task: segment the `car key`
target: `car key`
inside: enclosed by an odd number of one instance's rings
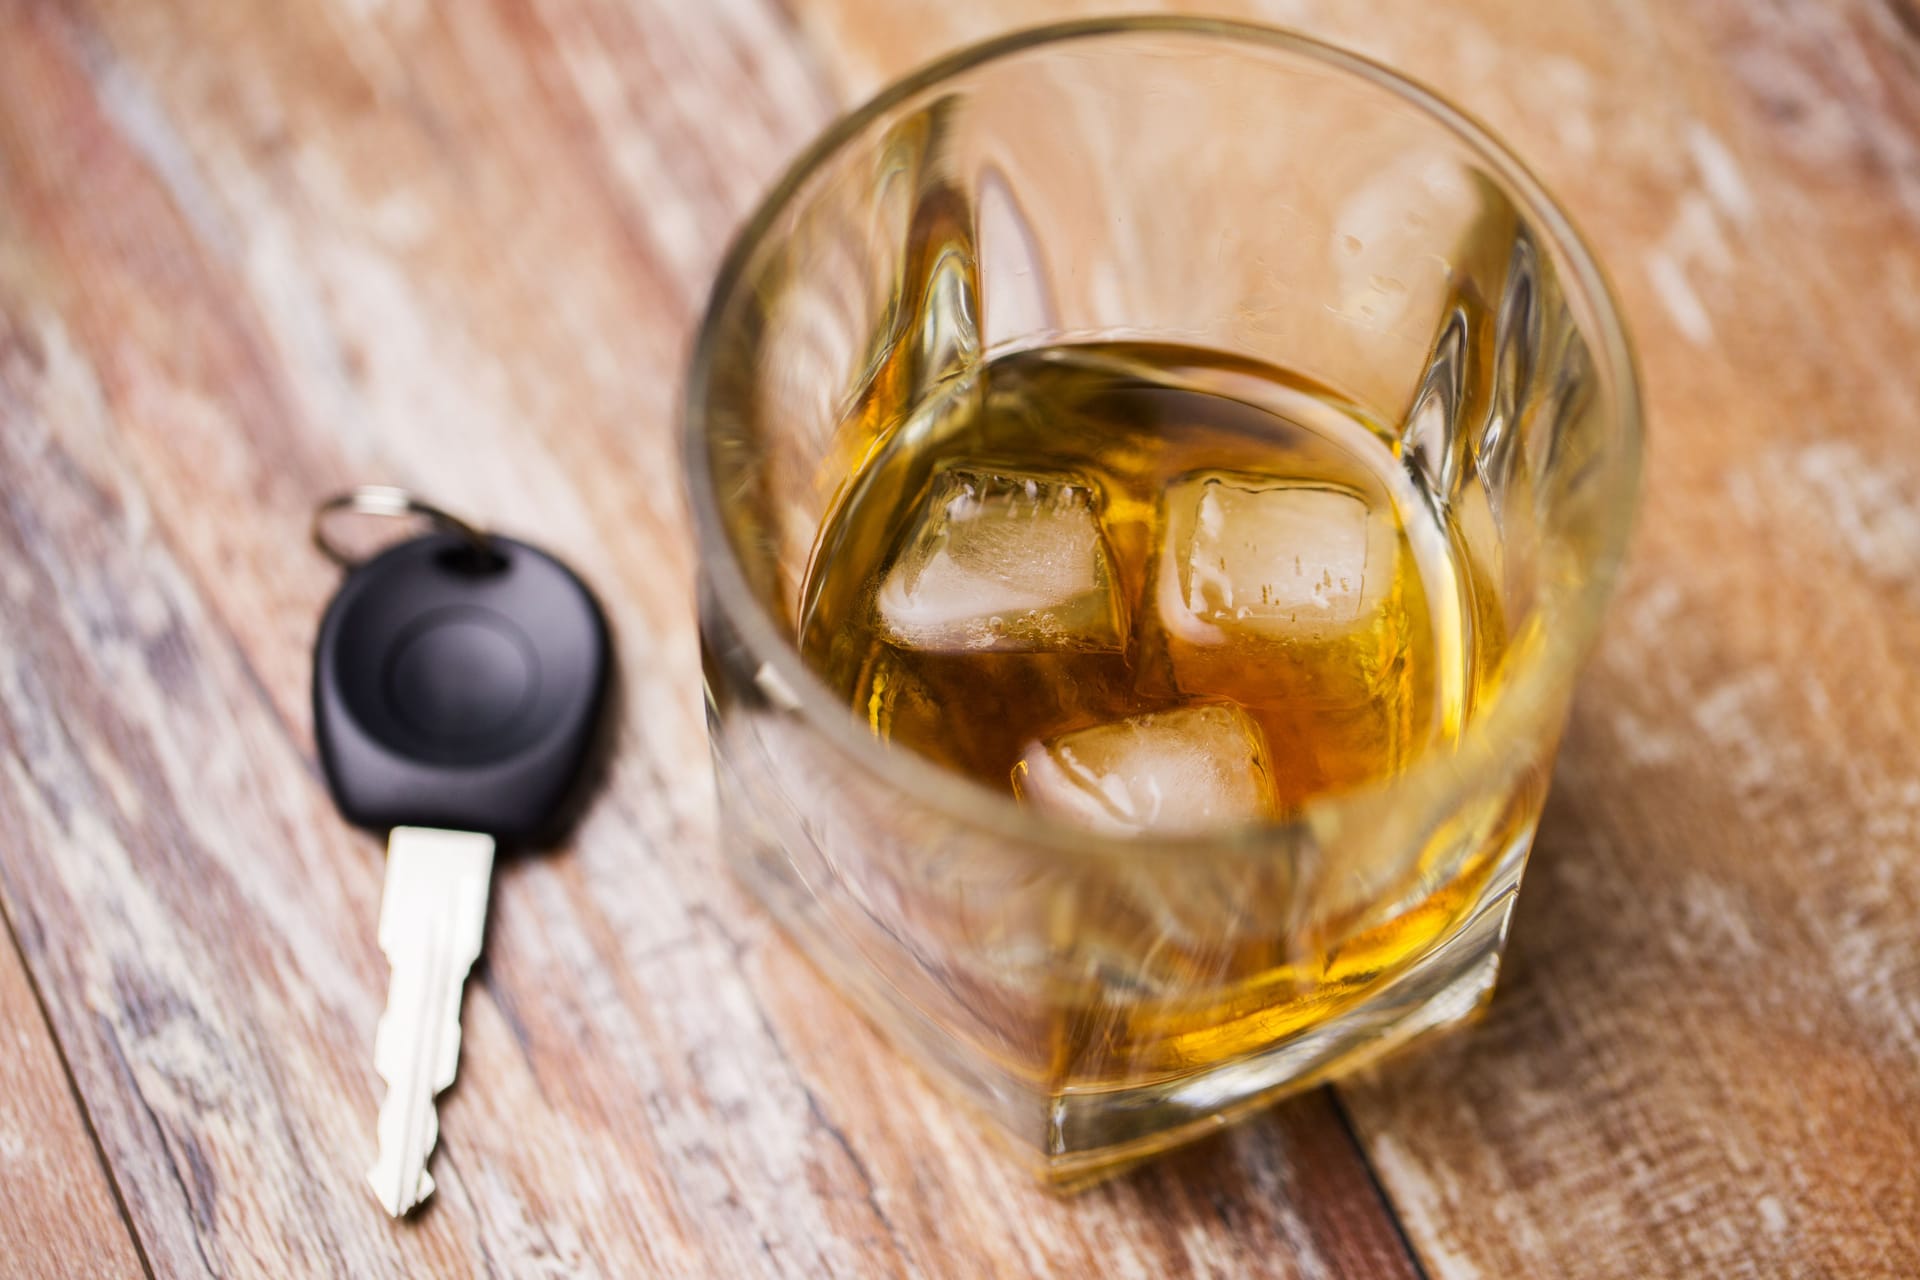
[[[378,937],[390,965],[390,993],[375,1037],[375,1063],[388,1088],[378,1119],[379,1158],[368,1176],[381,1203],[397,1218],[425,1200],[435,1187],[426,1165],[439,1135],[435,1095],[452,1083],[458,1065],[461,1004],[466,975],[481,951],[495,842],[539,844],[556,837],[569,815],[600,732],[609,672],[609,641],[603,613],[583,583],[561,563],[526,543],[480,532],[397,490],[367,487],[329,502],[316,517],[315,541],[350,570],[324,615],[316,645],[313,686],[315,733],[324,775],[339,810],[356,825],[390,831]],[[425,515],[441,527],[354,565],[324,538],[321,517],[344,508],[368,513]]]

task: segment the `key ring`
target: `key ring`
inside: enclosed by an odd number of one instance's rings
[[[463,537],[477,553],[490,559],[496,555],[490,537],[478,528],[400,487],[368,484],[328,498],[315,509],[310,527],[312,541],[319,551],[338,566],[350,571],[363,562],[346,553],[327,536],[326,523],[329,517],[341,512],[390,518],[422,517],[437,529]]]

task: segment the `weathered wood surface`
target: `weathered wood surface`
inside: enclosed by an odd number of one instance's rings
[[[0,1269],[7,1273],[97,1277],[137,1276],[141,1266],[134,1242],[88,1133],[82,1114],[16,950],[9,939],[0,949],[0,1206]]]
[[[948,1114],[716,872],[690,612],[692,563],[674,472],[673,406],[690,325],[723,240],[763,185],[834,109],[930,54],[1010,25],[1106,5],[795,0],[231,5],[224,0],[0,0],[0,896],[40,1002],[0,985],[0,1024],[47,1172],[0,1207],[0,1242],[81,1222],[92,1253],[9,1254],[0,1272],[129,1268],[128,1229],[156,1274],[649,1274],[1914,1275],[1920,1261],[1920,466],[1920,135],[1920,25],[1908,0],[1272,3],[1239,11],[1301,26],[1402,65],[1490,120],[1573,207],[1613,273],[1641,344],[1653,413],[1648,495],[1634,570],[1580,700],[1500,997],[1480,1030],[1075,1201],[1049,1199]],[[333,576],[303,543],[313,498],[366,478],[396,479],[548,543],[579,564],[613,607],[625,679],[622,741],[608,790],[564,854],[507,866],[467,1014],[462,1082],[445,1099],[437,1201],[415,1223],[390,1225],[363,1186],[378,1092],[369,1046],[385,971],[373,939],[380,850],[333,818],[312,764],[306,646]],[[20,1184],[0,1149],[0,1195]]]

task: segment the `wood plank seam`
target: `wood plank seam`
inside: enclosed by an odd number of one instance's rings
[[[911,1254],[896,1225],[886,1212],[877,1194],[875,1181],[867,1164],[839,1124],[830,1117],[812,1086],[800,1072],[794,1071],[793,1076],[811,1118],[843,1153],[859,1181],[864,1198],[878,1222],[884,1226],[898,1257],[908,1258]],[[794,1061],[762,1003],[756,1000],[753,1004],[753,1011],[770,1043],[774,1045],[783,1061]],[[737,955],[742,949],[716,916],[714,923],[726,945]]]
[[[165,1167],[179,1194],[179,1201],[194,1225],[189,1234],[205,1273],[210,1276],[220,1274],[206,1251],[202,1233],[208,1228],[204,1214],[195,1210],[193,1195],[173,1156],[173,1148],[164,1125],[135,1079],[133,1067],[112,1028],[104,1024],[104,1019],[96,1019],[101,1025],[102,1042],[118,1067],[127,1096],[141,1111],[165,1159]]]
[[[1373,1193],[1379,1203],[1382,1215],[1391,1225],[1411,1271],[1420,1280],[1432,1280],[1424,1260],[1415,1247],[1399,1209],[1388,1192],[1374,1161],[1373,1154],[1362,1140],[1349,1112],[1339,1085],[1335,1083],[1326,1088],[1332,1110],[1354,1151],[1358,1164],[1364,1171]]]
[[[40,981],[24,948],[5,893],[0,893],[0,922],[4,922],[7,941],[17,956],[42,1024],[53,1048],[70,1096],[73,1101],[94,1157],[147,1280],[155,1280],[155,1273],[144,1242],[134,1222],[118,1179],[102,1145],[91,1110],[76,1081],[66,1048],[50,1015]]]

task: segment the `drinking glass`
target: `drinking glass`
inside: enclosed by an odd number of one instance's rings
[[[1055,26],[988,42],[920,70],[833,125],[782,179],[739,234],[716,284],[689,375],[684,448],[700,554],[700,623],[725,856],[807,953],[957,1101],[974,1109],[1050,1182],[1078,1184],[1477,1011],[1489,995],[1574,684],[1622,556],[1637,489],[1641,425],[1635,368],[1620,321],[1592,255],[1539,184],[1487,131],[1425,89],[1363,58],[1278,30],[1196,18],[1138,17]],[[1208,837],[1122,838],[1073,830],[875,736],[800,657],[795,621],[818,532],[846,481],[923,403],[1007,351],[1116,339],[1205,346],[1298,370],[1368,407],[1448,530],[1471,585],[1462,605],[1486,668],[1459,730],[1378,783],[1312,800],[1277,824]]]

